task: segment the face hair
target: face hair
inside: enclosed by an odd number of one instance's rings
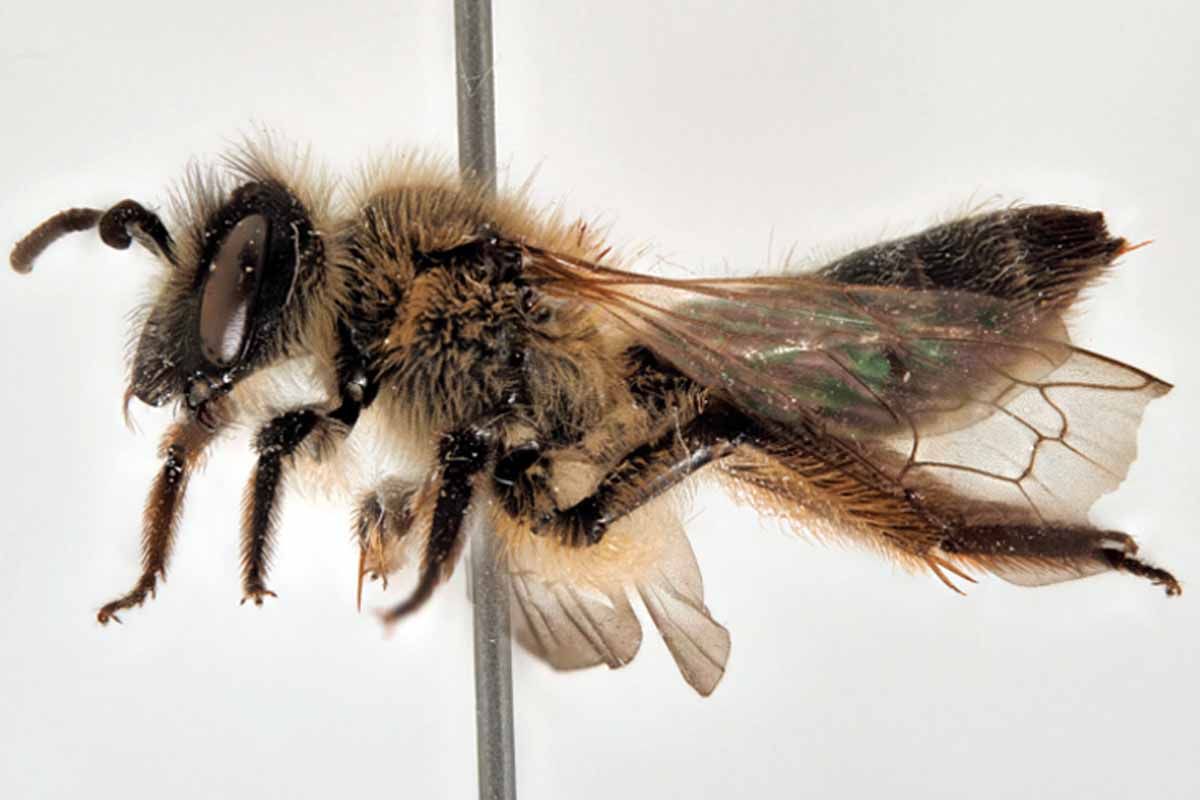
[[[643,598],[686,680],[704,695],[716,688],[729,652],[729,636],[705,608],[699,571],[678,521],[680,491],[703,477],[714,477],[737,498],[816,537],[853,540],[961,591],[955,582],[984,571],[1020,585],[1038,585],[1114,571],[1146,579],[1175,596],[1181,585],[1168,571],[1139,560],[1132,536],[1092,526],[1087,509],[1127,474],[1140,414],[1171,387],[1139,369],[1072,346],[1063,318],[1080,294],[1134,247],[1109,233],[1101,213],[1048,205],[985,211],[851,253],[815,271],[746,278],[674,280],[623,270],[593,226],[537,212],[522,195],[486,196],[434,162],[411,159],[373,166],[355,188],[337,189],[306,161],[292,163],[262,144],[227,158],[227,175],[189,178],[169,225],[136,201],[60,212],[37,227],[12,250],[12,267],[24,273],[58,237],[96,227],[104,244],[123,250],[136,240],[160,260],[164,271],[134,352],[127,397],[176,409],[143,516],[143,569],[132,590],[100,608],[102,624],[151,597],[167,570],[189,477],[217,437],[239,426],[251,426],[257,460],[242,501],[242,592],[255,605],[274,595],[267,579],[289,476],[342,481],[365,440],[384,453],[411,447],[426,472],[415,480],[387,461],[357,493],[358,602],[365,573],[385,579],[413,553],[419,566],[415,589],[381,615],[389,625],[422,607],[456,567],[468,514],[475,508],[500,533],[521,640],[557,667],[628,663],[642,639],[626,593]],[[267,377],[302,362],[313,365],[305,384],[324,399],[287,400]]]

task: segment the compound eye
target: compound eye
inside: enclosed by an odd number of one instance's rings
[[[200,333],[205,357],[212,363],[222,366],[233,364],[242,353],[250,326],[256,290],[260,282],[267,253],[269,223],[263,214],[253,214],[241,219],[228,233],[211,262],[203,291],[200,313]]]

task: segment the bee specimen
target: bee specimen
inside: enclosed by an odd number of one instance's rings
[[[103,210],[71,209],[53,216],[15,246],[10,262],[21,273],[59,236],[92,228],[115,249],[137,242],[161,263],[155,299],[145,312],[132,358],[126,399],[178,408],[144,512],[142,574],[130,591],[99,609],[100,623],[144,602],[165,575],[188,482],[212,444],[230,429],[252,424],[257,461],[242,503],[242,598],[263,603],[281,493],[289,474],[341,470],[362,444],[411,443],[424,474],[385,473],[358,492],[352,530],[359,549],[359,598],[366,574],[385,578],[418,555],[416,588],[383,616],[392,623],[423,605],[456,566],[467,511],[477,507],[502,541],[519,641],[558,668],[625,664],[636,654],[642,633],[627,594],[636,589],[690,685],[708,695],[723,675],[730,637],[705,609],[699,572],[672,501],[693,477],[713,477],[741,499],[816,536],[849,538],[933,575],[953,590],[982,571],[1021,585],[1046,584],[1115,570],[1142,577],[1178,595],[1174,576],[1139,559],[1131,536],[1090,525],[1088,507],[1121,482],[1134,456],[1136,430],[1146,404],[1171,388],[1146,372],[1071,345],[1062,319],[1079,295],[1133,246],[1109,235],[1102,214],[1060,206],[1015,207],[972,214],[901,239],[861,249],[813,271],[749,278],[671,279],[620,269],[593,227],[533,211],[523,194],[492,199],[436,165],[411,158],[371,169],[355,188],[343,190],[299,158],[286,163],[265,144],[248,144],[213,171],[193,170],[176,193],[171,224],[132,199]],[[310,397],[285,402],[273,377],[289,370],[307,380]]]

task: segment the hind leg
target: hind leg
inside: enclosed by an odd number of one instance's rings
[[[1089,576],[1111,570],[1124,572],[1146,579],[1163,588],[1168,596],[1181,595],[1181,585],[1173,575],[1136,558],[1137,544],[1128,534],[1079,526],[998,524],[960,527],[949,534],[941,544],[941,550],[954,557],[980,566],[1011,582],[1023,585],[1040,585]]]
[[[719,466],[729,488],[736,497],[768,515],[783,518],[817,539],[839,539],[853,541],[911,566],[928,568],[949,587],[958,591],[945,572],[972,580],[936,553],[945,531],[945,523],[922,502],[922,498],[881,472],[856,449],[814,427],[790,429],[772,425],[754,446],[744,447]]]
[[[946,573],[971,580],[959,567],[983,569],[1015,584],[1033,586],[1086,577],[1108,571],[1120,571],[1148,579],[1172,596],[1181,593],[1180,584],[1169,572],[1136,559],[1137,545],[1127,534],[1088,527],[1024,522],[999,522],[991,524],[962,524],[963,514],[1011,517],[1013,511],[967,498],[943,497],[935,501],[904,489],[853,457],[853,452],[836,439],[777,436],[760,448],[746,448],[722,464],[722,471],[733,480],[733,489],[761,509],[795,520],[810,530],[853,539],[929,569],[950,588],[958,590]]]
[[[548,472],[540,462],[542,457],[536,445],[529,444],[513,448],[500,457],[493,472],[493,486],[511,516],[528,520],[536,533],[553,535],[572,546],[590,546],[599,542],[611,524],[676,486],[702,468],[729,455],[744,442],[752,441],[759,431],[757,423],[729,406],[715,404],[690,421],[633,447],[601,480],[590,494],[567,508],[557,508],[550,498],[545,476]]]

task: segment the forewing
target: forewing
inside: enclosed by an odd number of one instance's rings
[[[1017,381],[1033,381],[1054,369],[1066,355],[1060,348],[1049,346],[1060,328],[1057,318],[1039,318],[994,299],[963,293],[845,286],[801,278],[792,284],[740,285],[730,297],[686,300],[666,308],[667,324],[660,318],[642,320],[652,348],[693,379],[723,389],[739,406],[761,416],[787,423],[819,420],[832,431],[855,438],[885,436],[899,431],[962,428],[991,413],[989,404],[1002,403]]]
[[[1068,354],[1055,344],[1065,336],[1059,319],[979,294],[846,285],[809,276],[729,280],[666,280],[613,270],[543,254],[546,269],[553,272],[544,288],[585,298],[603,307],[657,354],[696,381],[725,391],[739,406],[758,415],[786,423],[817,420],[854,436],[882,436],[900,429],[964,426],[987,412],[972,400],[1001,401],[1017,380],[1033,381],[1063,362]]]
[[[961,506],[953,496],[987,502],[974,504],[1031,520],[1080,521],[1096,498],[1121,482],[1135,454],[1135,432],[1146,404],[1171,387],[1138,369],[1072,346],[1057,314],[972,293],[845,285],[808,276],[718,280],[672,280],[639,275],[542,252],[532,252],[529,269],[542,277],[545,290],[595,303],[636,334],[637,339],[695,381],[718,390],[747,412],[788,425],[815,423],[860,451],[885,479]]]
[[[888,443],[894,457],[878,459],[899,482],[908,487],[991,501],[996,507],[981,506],[983,516],[975,520],[966,514],[968,523],[995,523],[1002,508],[1003,521],[1082,524],[1087,522],[1087,510],[1099,497],[1120,485],[1136,455],[1136,433],[1147,403],[1169,391],[1171,386],[1127,365],[1066,344],[1057,344],[1063,362],[1048,374],[1032,382],[1014,377],[1002,403],[978,403],[991,414],[981,414],[978,422],[970,427],[929,435],[919,429],[909,435],[893,437]]]

